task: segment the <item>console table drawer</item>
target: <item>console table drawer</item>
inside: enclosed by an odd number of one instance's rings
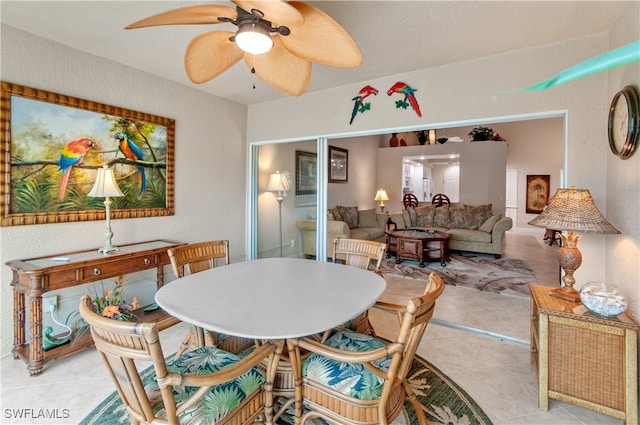
[[[157,255],[147,255],[143,257],[135,257],[126,259],[122,259],[116,262],[109,262],[99,265],[88,266],[78,270],[79,275],[78,277],[80,281],[86,282],[104,279],[118,276],[122,274],[122,270],[126,269],[128,273],[132,273],[149,269],[150,267],[154,267],[169,264],[168,256],[166,256],[166,262],[162,263]]]

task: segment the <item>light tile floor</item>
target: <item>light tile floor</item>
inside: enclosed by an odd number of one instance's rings
[[[529,338],[529,300],[510,296],[482,293],[473,289],[447,286],[436,307],[436,319],[503,335],[508,338],[501,339],[440,325],[434,322],[428,327],[418,352],[452,378],[476,400],[496,425],[517,424],[594,425],[623,424],[620,420],[562,402],[551,401],[548,413],[537,408],[537,382],[527,343]],[[0,397],[0,424],[76,424],[115,389],[96,351],[88,350],[49,365],[43,374],[32,377],[28,376],[24,364],[7,355],[0,359],[1,392]],[[527,260],[533,267],[539,284],[558,285],[558,271],[555,246],[549,247],[532,235],[507,233],[505,251],[505,256]],[[186,332],[186,325],[181,324],[160,333],[167,354],[175,350]],[[381,335],[393,336],[393,321],[373,313],[372,322]]]

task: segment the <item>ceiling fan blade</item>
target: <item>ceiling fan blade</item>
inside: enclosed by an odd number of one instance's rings
[[[306,3],[297,1],[292,1],[288,4],[298,10],[304,17],[304,23],[299,26],[291,26],[291,35],[279,37],[287,50],[297,56],[312,62],[337,67],[355,67],[362,64],[362,55],[359,48],[349,34],[332,18],[320,10]]]
[[[245,61],[248,67],[255,69],[255,74],[272,87],[288,95],[294,96],[298,96],[304,93],[308,85],[311,74],[311,63],[292,54],[285,49],[280,41],[280,37],[273,37],[274,46],[268,53],[257,55],[245,54]]]
[[[295,8],[290,6],[287,2],[279,0],[230,0],[235,4],[249,13],[252,9],[256,9],[260,11],[264,14],[264,19],[270,21],[278,26],[283,25],[287,26],[294,25],[302,25],[304,21],[302,14]]]
[[[193,39],[187,48],[185,55],[185,66],[186,72],[191,81],[197,84],[203,83],[212,79],[219,75],[239,61],[243,57],[244,53],[239,47],[228,39],[235,33],[224,31],[211,31],[203,34]]]
[[[140,20],[125,27],[125,29],[133,29],[145,27],[167,25],[194,24],[215,24],[220,23],[217,17],[226,17],[235,19],[237,15],[236,10],[227,6],[213,5],[198,5],[171,10]]]

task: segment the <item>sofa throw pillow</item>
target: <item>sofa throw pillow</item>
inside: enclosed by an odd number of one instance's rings
[[[403,211],[402,209],[402,216],[404,220],[405,226],[406,228],[411,227],[414,225],[412,221],[411,222],[411,217],[408,210],[404,209]]]
[[[465,228],[465,219],[464,221],[465,213],[465,209],[461,206],[450,206],[449,210],[450,224],[450,228],[457,228],[461,229]]]
[[[416,219],[416,223],[418,227],[432,227],[434,224],[434,217],[435,207],[431,206],[424,206],[415,208]]]
[[[497,222],[499,220],[502,218],[502,213],[491,216],[479,227],[479,230],[489,233],[493,231],[492,230],[494,226]]]
[[[338,209],[343,221],[346,222],[350,229],[358,227],[358,214],[357,207],[349,207],[337,206]]]
[[[333,216],[336,221],[343,221],[343,219],[340,213],[339,208],[341,207],[337,206],[330,210]]]
[[[434,219],[433,218],[434,226],[437,227],[446,228],[450,228],[450,210],[448,205],[443,205],[435,208]]]
[[[473,206],[468,205],[464,204],[465,214],[465,228],[472,230],[478,230],[483,223],[490,217],[493,215],[491,210],[492,208],[492,204]]]
[[[415,209],[412,207],[410,207],[405,210],[408,212],[410,218],[409,222],[411,223],[409,227],[413,227],[417,226],[417,219]]]
[[[375,228],[380,227],[378,226],[376,210],[374,209],[369,209],[367,210],[357,210],[358,220],[358,227]]]

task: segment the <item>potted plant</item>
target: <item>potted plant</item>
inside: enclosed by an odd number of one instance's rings
[[[484,141],[489,140],[502,141],[506,141],[496,132],[495,134],[493,129],[489,127],[475,127],[468,134],[472,139],[472,141]]]
[[[494,133],[492,128],[486,127],[475,127],[467,134],[471,137],[472,141],[479,141],[492,140]]]

